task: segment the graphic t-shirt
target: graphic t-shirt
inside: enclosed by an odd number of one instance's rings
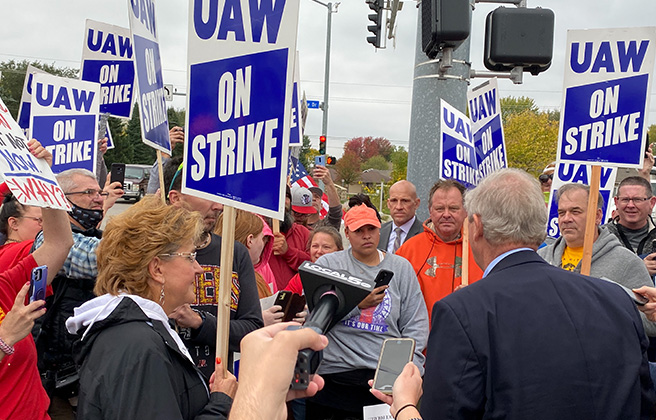
[[[577,266],[582,258],[583,252],[583,247],[571,248],[573,247],[566,246],[562,256],[561,263],[562,268],[568,271],[574,271]]]

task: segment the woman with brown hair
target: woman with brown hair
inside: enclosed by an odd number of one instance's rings
[[[78,418],[98,418],[109,419],[142,418],[193,419],[210,417],[226,419],[236,388],[236,380],[230,373],[226,379],[212,376],[209,389],[178,334],[170,328],[169,317],[176,307],[195,300],[195,279],[203,272],[196,260],[196,246],[203,231],[203,222],[198,213],[162,204],[158,197],[148,196],[123,213],[110,220],[98,249],[98,276],[94,292],[99,296],[82,305],[66,323],[69,332],[78,334],[81,338],[75,345],[74,353],[81,368]],[[222,362],[217,358],[217,370]]]

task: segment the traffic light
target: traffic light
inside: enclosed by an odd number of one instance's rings
[[[486,21],[484,51],[484,66],[491,71],[509,71],[518,66],[522,66],[523,70],[535,75],[548,69],[551,64],[553,52],[554,24],[554,12],[548,9],[538,8],[533,9],[523,8],[509,8],[499,7],[488,14]]]
[[[374,36],[367,36],[367,42],[372,44],[376,48],[382,48],[383,32],[383,15],[385,10],[384,7],[384,0],[368,0],[367,2],[370,9],[371,9],[375,12],[368,15],[368,20],[374,24],[366,27]]]
[[[335,165],[337,163],[337,159],[333,156],[327,156],[326,160],[326,164],[329,165]]]
[[[471,9],[470,0],[422,0],[421,4],[422,10],[422,50],[426,53],[429,58],[434,59],[442,48],[447,47],[456,48],[469,36],[471,28]]]
[[[326,153],[326,136],[321,135],[319,139],[319,152],[321,155],[325,155]]]

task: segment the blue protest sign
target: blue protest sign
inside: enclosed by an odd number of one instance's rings
[[[476,186],[478,182],[478,172],[476,160],[476,154],[472,139],[471,123],[468,117],[441,99],[441,133],[440,162],[440,178],[445,179],[453,179],[460,182],[468,188],[472,188]]]
[[[303,128],[300,101],[300,76],[299,53],[297,50],[294,61],[294,80],[291,105],[291,112],[290,135],[289,146],[302,146]]]
[[[655,52],[656,28],[629,28],[568,31],[563,102],[559,132],[558,161],[574,163],[596,163],[608,166],[634,167],[638,168],[642,166],[646,128],[646,113],[648,109]]]
[[[160,55],[155,14],[155,0],[128,0],[129,16],[138,91],[137,100],[139,107],[142,136],[142,141],[150,146],[167,154],[171,153],[168,122]]]
[[[558,214],[557,191],[563,185],[569,183],[579,183],[589,185],[591,176],[591,165],[572,164],[560,162],[556,164],[556,168],[552,182],[550,201],[548,205],[548,218],[547,235],[551,237],[556,238],[560,236],[560,232],[558,224]],[[599,191],[604,199],[603,212],[603,221],[608,220],[611,212],[609,206],[612,195],[617,174],[617,168],[608,167],[604,167],[601,171]]]
[[[17,122],[20,127],[27,131],[30,123],[32,90],[32,82],[34,74],[48,74],[48,73],[30,64],[27,68],[26,73],[26,77],[24,83],[18,115]]]
[[[183,192],[275,218],[281,219],[284,211],[284,197],[291,122],[293,74],[298,13],[298,1],[276,2],[265,0],[258,2],[242,0],[223,4],[212,1],[206,8],[201,1],[190,1],[189,18],[189,86],[187,112],[187,131],[188,139],[185,143],[185,165],[183,173]]]
[[[483,178],[495,171],[507,167],[507,161],[501,115],[501,110],[497,79],[493,78],[468,92],[468,105],[472,126],[474,143],[480,177]]]
[[[97,127],[99,103],[99,85],[95,83],[63,78],[46,74],[35,74],[33,84],[31,131],[32,137],[36,139],[53,154],[52,172],[58,173],[71,168],[83,168],[95,173],[97,148]]]
[[[130,33],[128,29],[87,19],[86,24],[82,56],[81,79],[83,80],[100,83],[100,113],[108,113],[117,117],[129,118],[131,113],[134,84],[134,74],[133,51]]]
[[[52,171],[45,160],[35,158],[29,151],[23,130],[11,116],[3,101],[0,98],[0,171],[5,182],[18,201],[22,204],[59,209],[69,211],[71,207],[63,192],[59,186]]]
[[[107,137],[107,150],[115,148],[115,146],[113,142],[113,137],[111,133],[109,124],[107,124],[106,127],[105,137]]]

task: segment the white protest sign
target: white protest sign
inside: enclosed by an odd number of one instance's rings
[[[82,55],[82,64],[80,76],[81,80],[100,83],[100,113],[108,113],[117,117],[129,118],[131,114],[135,72],[134,68],[132,43],[129,29],[87,19]]]
[[[49,166],[44,160],[35,158],[29,151],[23,131],[13,118],[3,102],[0,98],[0,171],[9,189],[21,204],[60,209],[69,211],[71,208],[63,192],[59,186]]]
[[[640,168],[642,164],[646,129],[646,114],[648,109],[652,75],[656,50],[656,27],[642,28],[579,30],[568,30],[564,80],[564,93],[558,144],[558,161],[573,163],[596,163],[608,166]]]
[[[128,0],[129,17],[136,72],[136,78],[138,90],[137,101],[139,105],[142,139],[144,143],[167,154],[171,154],[167,110],[166,105],[155,14],[155,0]]]
[[[299,52],[296,50],[295,58],[293,91],[292,95],[291,110],[290,136],[289,145],[292,146],[302,146],[302,138],[303,136],[300,118],[301,118],[300,111],[301,113],[300,98],[300,75],[299,56]]]
[[[501,109],[497,79],[494,78],[474,88],[467,93],[469,114],[472,124],[473,136],[479,174],[482,179],[500,169],[507,167],[506,149],[505,145],[501,114]]]
[[[98,115],[99,107],[99,84],[90,82],[64,78],[47,74],[36,74],[33,81],[32,114],[30,127],[32,137],[36,139],[53,154],[52,172],[59,173],[70,168],[83,168],[95,173],[96,168]]]
[[[363,406],[363,420],[394,420],[394,417],[390,413],[390,406],[385,403],[381,404],[367,406]]]
[[[563,185],[569,183],[578,183],[590,185],[591,171],[591,165],[572,164],[561,162],[557,162],[551,189],[552,189],[548,209],[548,217],[547,235],[551,237],[556,238],[560,236],[560,232],[558,224],[558,215],[557,190]],[[617,168],[609,167],[601,167],[600,187],[599,191],[604,200],[602,222],[609,219],[611,212],[611,208],[609,204],[612,195],[617,174]]]
[[[294,61],[298,20],[299,0],[277,1],[272,0],[217,2],[197,0],[189,2],[188,71],[187,137],[185,150],[182,192],[213,200],[227,205],[282,220],[284,212],[284,199],[289,147]]]
[[[30,64],[27,68],[19,109],[17,121],[19,126],[25,130],[28,130],[30,122],[32,89],[32,82],[34,74],[48,74],[48,73]]]
[[[476,186],[478,182],[478,173],[475,150],[472,136],[471,123],[468,117],[442,99],[440,112],[441,116],[441,129],[440,138],[441,142],[440,153],[440,178],[457,180],[468,188],[472,188]]]

